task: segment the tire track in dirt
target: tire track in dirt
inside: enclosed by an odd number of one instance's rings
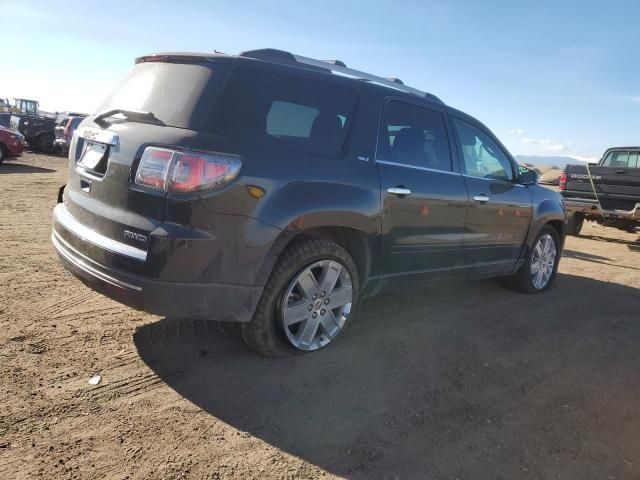
[[[90,298],[95,295],[92,291],[87,291],[77,294],[60,301],[54,303],[45,308],[40,312],[40,316],[44,317],[51,316],[55,318],[56,315],[61,313],[74,307],[81,304],[85,300]]]

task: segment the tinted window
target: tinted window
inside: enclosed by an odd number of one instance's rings
[[[272,103],[266,117],[266,133],[274,137],[281,137],[310,138],[313,124],[320,111],[316,108],[289,102],[277,100]]]
[[[454,123],[456,128],[461,146],[466,174],[476,177],[512,181],[514,176],[512,163],[507,156],[497,144],[488,135],[478,128],[464,121],[458,119],[454,119]]]
[[[383,117],[382,128],[379,137],[377,159],[392,161],[400,164],[447,171],[451,171],[451,159],[448,138],[442,113],[397,101],[392,101],[387,104]]]
[[[620,151],[613,151],[608,153],[602,165],[606,166],[624,168],[634,168],[638,166],[638,152]]]
[[[335,155],[342,149],[356,104],[356,93],[351,89],[298,76],[288,75],[242,67],[237,67],[231,74],[226,88],[215,107],[209,127],[211,131],[243,141],[323,155]]]

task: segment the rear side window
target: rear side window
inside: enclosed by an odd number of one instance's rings
[[[237,67],[230,75],[227,86],[214,109],[208,128],[211,132],[225,135],[237,140],[320,155],[336,156],[343,146],[356,105],[356,93],[348,88],[302,77],[242,67]]]
[[[284,101],[277,100],[272,102],[266,118],[266,133],[273,137],[289,137],[305,139],[310,139],[314,121],[318,117],[320,112],[317,108]]]
[[[379,137],[377,160],[390,161],[401,165],[425,168],[444,171],[451,171],[451,158],[448,138],[443,116],[440,112],[398,101],[390,101],[386,105]]]

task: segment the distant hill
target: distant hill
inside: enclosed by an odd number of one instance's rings
[[[521,164],[527,163],[536,166],[555,166],[561,169],[568,164],[579,165],[584,165],[586,162],[567,156],[539,156],[519,155],[515,155],[514,158]]]

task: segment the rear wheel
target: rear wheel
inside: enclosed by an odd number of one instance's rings
[[[526,293],[539,293],[546,290],[551,286],[556,275],[560,258],[560,245],[558,235],[555,229],[548,225],[544,225],[533,243],[533,247],[529,253],[525,262],[514,276],[510,278],[510,285],[517,290]]]
[[[567,224],[567,234],[573,236],[578,236],[582,228],[584,221],[584,216],[580,213],[572,213],[568,215]]]
[[[54,142],[55,138],[53,134],[49,133],[43,133],[38,136],[37,143],[37,147],[39,151],[50,154],[54,152],[55,147]]]
[[[4,162],[4,160],[8,157],[7,153],[6,148],[3,144],[0,143],[0,164]]]
[[[355,309],[359,284],[356,266],[347,251],[337,244],[323,239],[308,239],[294,243],[284,251],[273,270],[251,322],[242,325],[244,341],[265,356],[276,357],[317,350],[328,345],[343,331]]]

